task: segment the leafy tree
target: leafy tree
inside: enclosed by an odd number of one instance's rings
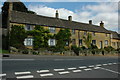
[[[25,32],[24,26],[20,26],[14,25],[11,27],[10,36],[10,42],[9,40],[10,46],[12,46],[17,48],[21,47],[17,45],[22,45],[23,47],[24,43],[23,44],[24,40],[27,36],[26,31]]]
[[[60,29],[60,30],[55,36],[55,37],[57,41],[56,48],[57,46],[58,51],[62,52],[63,51],[65,46],[66,46],[66,42],[70,43],[68,42],[70,42],[70,38],[71,34],[69,29]]]
[[[87,36],[83,36],[83,40],[85,44],[87,47],[88,48],[90,48],[91,47],[92,35],[88,33]]]
[[[34,29],[34,30],[26,32],[28,33],[26,34],[33,36],[34,38],[34,43],[33,41],[34,47],[34,49],[44,48],[48,47],[48,39],[49,39],[51,35],[49,34],[49,30],[45,29],[41,26],[36,25]]]
[[[74,45],[71,46],[71,50],[73,50],[76,55],[79,56],[79,54],[80,48]]]

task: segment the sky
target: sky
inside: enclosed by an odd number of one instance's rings
[[[117,1],[119,0],[106,0],[106,2],[102,1],[101,3],[100,0],[91,0],[87,1],[89,0],[84,0],[86,2],[83,2],[83,0],[65,0],[61,0],[61,3],[60,0],[35,0],[35,2],[34,2],[31,0],[31,2],[25,2],[25,0],[20,0],[23,1],[24,1],[24,3],[27,7],[28,9],[37,13],[37,15],[49,16],[50,17],[55,17],[55,13],[57,9],[59,13],[59,18],[66,19],[68,19],[68,16],[72,16],[72,20],[75,21],[79,22],[88,23],[89,19],[90,21],[91,19],[94,25],[99,25],[100,22],[103,21],[106,29],[114,31],[117,31],[118,33],[118,3]],[[0,8],[2,5],[3,4],[0,4]],[[65,1],[67,2],[64,2]],[[115,2],[112,2],[113,1]]]

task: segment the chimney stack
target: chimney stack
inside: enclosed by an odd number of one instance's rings
[[[104,27],[104,23],[101,21],[100,26],[103,27]]]
[[[59,14],[57,9],[56,11],[56,16],[55,14],[56,18],[59,18]]]
[[[89,20],[89,24],[92,25],[92,20]]]
[[[72,16],[68,16],[68,20],[71,21],[72,21]]]

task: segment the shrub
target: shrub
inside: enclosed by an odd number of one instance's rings
[[[32,54],[35,55],[39,55],[39,52],[35,51],[33,51]]]
[[[79,56],[79,54],[80,48],[76,46],[71,46],[71,50],[73,50],[76,55]]]
[[[108,47],[104,47],[105,51],[107,51],[109,53],[114,50],[115,50],[113,47],[109,46]]]
[[[26,49],[21,52],[24,54],[28,54],[30,52]]]

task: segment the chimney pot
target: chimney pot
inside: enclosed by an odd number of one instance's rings
[[[68,16],[68,20],[71,21],[72,21],[72,16]]]
[[[103,27],[104,27],[104,25],[103,21],[101,21],[100,26]]]
[[[56,13],[55,17],[58,18],[59,18],[59,14],[57,9],[56,12]]]
[[[93,25],[92,24],[92,20],[89,20],[89,24]]]

